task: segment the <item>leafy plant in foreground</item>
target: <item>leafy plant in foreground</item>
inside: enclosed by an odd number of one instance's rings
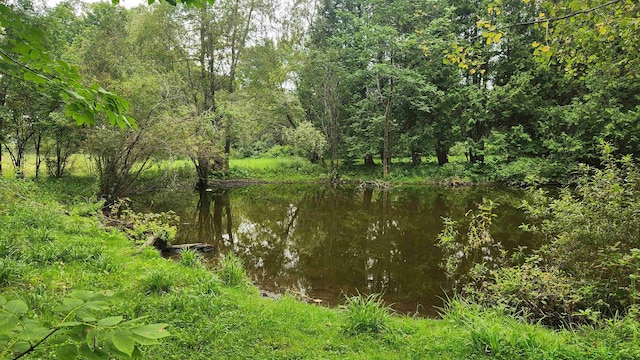
[[[32,353],[42,357],[50,357],[54,352],[59,359],[74,359],[80,356],[90,359],[106,359],[140,357],[140,346],[159,344],[158,340],[171,335],[166,329],[167,324],[143,324],[143,317],[126,321],[122,316],[99,317],[99,313],[103,312],[109,308],[108,300],[114,295],[107,292],[77,291],[62,299],[62,304],[53,311],[62,318],[55,325],[51,326],[29,316],[29,307],[24,301],[17,299],[8,300],[0,295],[0,357],[10,355],[15,360]]]

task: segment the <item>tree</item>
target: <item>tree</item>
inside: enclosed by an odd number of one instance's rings
[[[3,75],[31,83],[35,86],[40,87],[46,86],[56,92],[66,103],[66,113],[80,124],[95,124],[95,114],[104,112],[113,125],[117,124],[122,127],[135,124],[132,120],[127,118],[124,113],[128,108],[128,103],[120,97],[98,86],[84,86],[76,68],[61,60],[52,58],[41,42],[46,37],[39,27],[31,26],[26,17],[28,13],[24,10],[33,11],[33,9],[22,9],[15,5],[0,4],[0,26],[5,34],[4,40],[0,48],[0,70]]]

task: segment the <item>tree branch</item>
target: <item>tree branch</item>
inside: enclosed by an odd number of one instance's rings
[[[30,346],[30,348],[13,358],[13,360],[17,360],[34,351],[37,346],[38,346],[59,330],[59,328],[55,328],[57,329],[54,329],[47,335],[42,339],[35,344]]]

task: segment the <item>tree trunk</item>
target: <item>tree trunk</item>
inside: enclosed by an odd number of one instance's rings
[[[2,147],[4,143],[5,139],[3,134],[4,128],[4,118],[0,117],[0,178],[2,175]],[[0,88],[0,108],[5,106],[7,91],[7,86],[6,86],[4,81],[3,81]]]
[[[413,150],[411,156],[413,165],[416,166],[420,165],[422,162],[421,154],[417,150]]]
[[[436,152],[437,160],[439,165],[443,165],[449,162],[448,155],[448,151],[449,150],[444,147],[436,146]]]
[[[372,154],[366,154],[364,157],[364,163],[365,167],[374,167],[375,165]]]
[[[315,152],[308,154],[308,159],[312,164],[316,164],[318,163],[320,159],[317,153]]]
[[[485,149],[483,140],[480,140],[477,145],[477,149],[469,149],[469,161],[472,163],[484,163],[485,158],[484,153],[484,149]]]
[[[34,138],[35,160],[35,178],[38,179],[39,177],[40,168],[41,162],[41,152],[42,132],[38,130],[37,134],[35,134]]]
[[[390,78],[390,88],[385,108],[384,119],[383,149],[383,177],[387,178],[391,163],[391,155],[390,132],[393,101],[394,89],[394,80]]]
[[[198,182],[196,186],[197,189],[202,190],[206,189],[208,186],[208,181],[210,166],[209,162],[209,158],[205,154],[201,154],[195,159],[191,159],[194,161],[198,178]]]

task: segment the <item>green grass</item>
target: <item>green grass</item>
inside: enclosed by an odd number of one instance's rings
[[[384,305],[381,294],[374,294],[366,295],[358,294],[358,295],[347,298],[344,306],[345,312],[345,332],[349,334],[359,334],[368,333],[375,334],[387,331],[389,327],[390,309]]]
[[[49,323],[55,321],[53,310],[62,297],[74,290],[110,290],[120,294],[107,315],[121,315],[128,319],[146,315],[145,321],[170,324],[168,330],[175,336],[163,339],[161,345],[145,347],[142,357],[148,359],[475,359],[485,358],[508,359],[632,359],[640,357],[640,346],[637,340],[639,324],[630,318],[613,321],[601,329],[552,330],[525,322],[493,310],[488,310],[462,302],[451,302],[442,320],[413,318],[388,314],[373,297],[348,300],[345,309],[331,309],[300,302],[289,295],[277,300],[260,297],[254,286],[235,286],[244,282],[244,270],[229,255],[220,270],[213,272],[201,266],[185,266],[178,261],[163,259],[154,249],[146,249],[138,254],[132,242],[120,232],[103,228],[94,216],[74,209],[83,203],[71,201],[63,205],[58,200],[61,187],[44,186],[39,182],[0,179],[0,258],[3,271],[0,292],[7,298],[22,298],[32,310],[29,314]]]
[[[194,250],[190,249],[185,249],[180,252],[180,263],[182,266],[194,268],[194,267],[198,267],[202,265],[202,258],[201,254]]]
[[[235,287],[245,285],[247,282],[247,276],[242,261],[231,252],[225,255],[221,260],[220,274],[223,282],[228,286]]]
[[[469,164],[463,155],[449,156],[450,163],[439,166],[435,157],[423,157],[423,163],[415,167],[409,158],[395,158],[390,168],[389,174],[386,178],[382,176],[382,166],[379,159],[375,159],[375,167],[364,167],[362,159],[357,159],[353,164],[347,165],[341,163],[338,174],[341,181],[359,184],[365,182],[381,182],[396,184],[460,185],[478,183],[496,182],[519,186],[547,184],[567,183],[575,165],[538,158],[521,158],[507,164],[501,157],[487,156],[485,164]],[[212,180],[234,180],[254,182],[311,182],[328,181],[331,175],[327,164],[311,164],[308,160],[297,157],[262,157],[258,158],[230,158],[229,174],[222,176],[212,176]],[[171,188],[188,188],[194,186],[197,180],[194,166],[190,160],[184,159],[152,161],[140,177],[132,192],[145,192]],[[89,157],[83,153],[72,156],[72,163],[67,173],[73,181],[48,179],[44,163],[42,164],[41,179],[50,185],[61,184],[66,187],[52,193],[72,196],[72,194],[88,196],[96,191],[95,180],[96,176]],[[26,156],[25,175],[28,179],[35,176],[35,156],[30,153]],[[3,159],[3,177],[12,179],[14,175],[7,153]]]

